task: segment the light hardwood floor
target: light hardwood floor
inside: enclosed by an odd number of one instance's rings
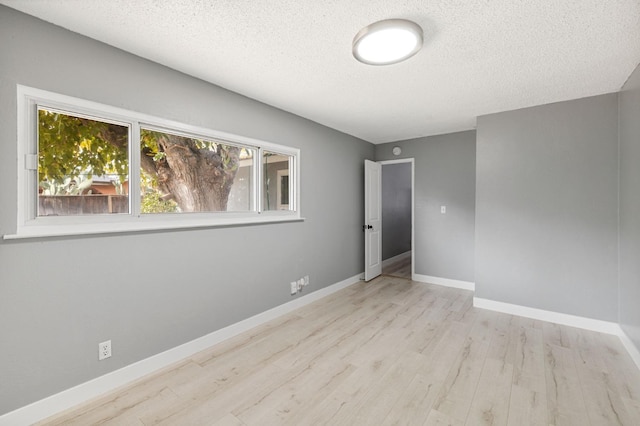
[[[474,308],[471,292],[383,276],[369,283],[362,282],[220,344],[116,392],[40,423],[50,425],[79,425],[102,424],[125,425],[427,425],[640,425],[640,373],[616,337]]]
[[[407,258],[394,262],[383,268],[382,274],[395,277],[411,279],[411,257],[407,257]]]

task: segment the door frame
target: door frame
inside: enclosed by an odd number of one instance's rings
[[[382,274],[382,201],[381,197],[382,191],[382,165],[378,162],[365,159],[364,164],[364,223],[363,227],[364,235],[364,280],[368,282]]]
[[[382,167],[382,173],[384,173],[384,165],[404,163],[411,163],[411,279],[415,281],[415,209],[415,159],[413,158],[405,158],[401,159],[377,161]],[[384,229],[382,229],[382,238],[384,238]]]

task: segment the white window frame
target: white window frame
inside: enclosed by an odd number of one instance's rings
[[[281,170],[277,170],[277,206],[277,210],[287,210],[290,208],[290,204],[282,204],[281,200],[282,196],[282,181],[284,176],[290,177],[290,173],[289,169],[283,169]]]
[[[15,235],[3,235],[4,239],[127,232],[183,228],[212,227],[302,220],[300,213],[300,149],[182,123],[94,102],[25,86],[17,85],[18,148],[17,155],[18,185],[17,227]],[[129,214],[41,217],[37,216],[38,191],[37,166],[38,107],[56,110],[129,127]],[[256,149],[256,156],[254,160],[252,196],[255,210],[247,212],[216,212],[160,214],[140,214],[140,127],[223,142]],[[292,156],[290,186],[290,211],[263,211],[262,155],[265,150],[271,152],[278,152]]]

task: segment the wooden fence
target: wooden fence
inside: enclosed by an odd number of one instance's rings
[[[63,195],[59,196],[39,195],[39,205],[38,216],[58,216],[81,215],[118,213],[129,213],[129,199],[128,195],[114,195],[90,194],[88,195]]]

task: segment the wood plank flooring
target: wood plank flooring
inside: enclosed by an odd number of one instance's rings
[[[360,425],[640,425],[640,373],[616,337],[474,308],[471,292],[383,276],[369,283],[360,283],[222,343],[151,376],[91,402],[48,419],[42,425]]]
[[[394,262],[383,268],[382,273],[383,275],[394,276],[394,277],[411,279],[411,257],[407,257],[407,258]]]

